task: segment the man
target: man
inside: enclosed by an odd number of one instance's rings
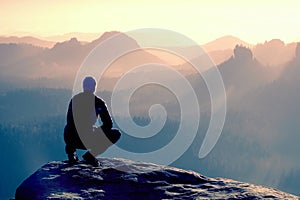
[[[94,157],[104,152],[106,149],[119,140],[121,133],[116,129],[112,129],[113,123],[106,106],[105,102],[94,94],[96,86],[96,82],[94,78],[89,76],[83,80],[83,92],[76,95],[72,98],[69,104],[67,115],[67,123],[64,130],[64,138],[66,145],[65,150],[68,156],[69,163],[73,164],[77,163],[78,159],[76,155],[76,149],[81,149],[88,150],[82,157],[88,163],[94,166],[99,166],[99,161]],[[95,127],[95,123],[99,117],[100,116],[102,123],[102,127]]]

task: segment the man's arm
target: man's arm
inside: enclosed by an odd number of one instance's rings
[[[72,99],[71,99],[68,106],[67,115],[67,122],[70,126],[70,124],[74,124],[73,118],[72,103]]]
[[[103,125],[100,127],[104,130],[109,130],[111,129],[113,124],[112,121],[112,120],[109,113],[106,105],[105,102],[98,98],[96,98],[96,113],[98,116],[99,114]]]

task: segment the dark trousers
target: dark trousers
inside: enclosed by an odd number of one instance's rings
[[[66,145],[65,150],[68,155],[72,155],[75,153],[76,149],[88,150],[95,156],[96,156],[104,152],[108,148],[112,145],[116,143],[119,139],[121,135],[120,131],[117,129],[102,130],[101,128],[98,128],[94,130],[92,129],[88,129],[82,130],[78,133],[75,127],[73,128],[68,125],[66,125],[64,131],[64,138]]]

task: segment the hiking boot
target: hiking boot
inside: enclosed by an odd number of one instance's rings
[[[78,158],[76,155],[77,154],[68,154],[68,160],[69,164],[72,164],[73,165],[77,163],[79,159]]]
[[[85,161],[89,164],[90,164],[94,167],[99,167],[100,165],[100,163],[97,158],[96,158],[89,152],[86,153],[82,156]]]

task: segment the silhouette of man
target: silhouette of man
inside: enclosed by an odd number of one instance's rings
[[[67,123],[64,130],[64,138],[66,145],[65,149],[68,159],[69,163],[73,164],[77,163],[78,159],[76,155],[76,149],[88,150],[82,157],[90,164],[94,166],[99,166],[99,162],[94,156],[98,155],[104,152],[110,146],[118,141],[121,135],[118,129],[112,129],[113,123],[106,106],[105,102],[94,94],[96,86],[96,82],[94,78],[89,76],[83,80],[83,92],[76,95],[72,98],[69,104],[67,115]],[[98,118],[100,116],[102,123],[102,127],[95,127],[94,125]]]

